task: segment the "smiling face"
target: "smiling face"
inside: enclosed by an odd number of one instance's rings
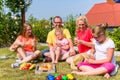
[[[62,40],[63,38],[63,37],[62,33],[58,32],[56,32],[56,37],[58,40]]]
[[[53,24],[55,28],[60,28],[62,25],[62,19],[59,17],[55,17],[53,21]]]
[[[87,20],[85,16],[78,16],[78,18],[76,20],[76,30],[78,30],[85,31],[87,28]]]
[[[63,38],[63,33],[61,29],[56,29],[55,32],[56,37],[58,40],[62,40]]]
[[[31,36],[32,34],[32,28],[29,26],[26,27],[26,31],[25,35],[27,36]]]
[[[23,29],[22,29],[20,34],[25,37],[33,37],[32,28],[30,24],[26,23],[24,23]]]
[[[79,20],[77,24],[77,29],[81,30],[82,31],[86,30],[87,26],[85,24],[82,20]]]

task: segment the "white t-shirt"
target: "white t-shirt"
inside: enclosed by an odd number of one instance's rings
[[[92,42],[95,44],[95,51],[96,49],[95,56],[96,60],[106,59],[107,57],[107,49],[110,48],[115,48],[115,45],[112,39],[109,38],[107,41],[102,44],[99,44],[96,40]],[[116,65],[116,60],[114,55],[113,53],[113,57],[111,62],[115,65]]]

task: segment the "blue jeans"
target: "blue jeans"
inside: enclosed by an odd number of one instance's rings
[[[44,50],[42,50],[42,56],[45,57],[45,53],[50,52],[50,50],[48,49]]]

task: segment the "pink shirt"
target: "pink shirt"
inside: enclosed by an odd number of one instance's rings
[[[56,39],[55,43],[60,43],[61,45],[62,50],[67,51],[70,49],[64,49],[63,47],[67,45],[69,45],[69,41],[65,38],[64,38],[61,40]]]
[[[76,33],[76,35],[79,40],[83,40],[89,42],[91,42],[92,37],[93,38],[91,29],[90,28],[86,28],[88,29],[84,32],[81,32],[79,29]],[[90,48],[91,50],[91,48],[82,44],[80,44],[79,43],[78,48],[79,53],[83,53],[89,50]]]

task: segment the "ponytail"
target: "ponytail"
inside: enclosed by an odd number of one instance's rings
[[[92,30],[93,35],[99,36],[101,33],[105,34],[106,30],[106,29],[108,26],[108,24],[106,23],[102,23],[102,24],[95,26],[94,27]]]

